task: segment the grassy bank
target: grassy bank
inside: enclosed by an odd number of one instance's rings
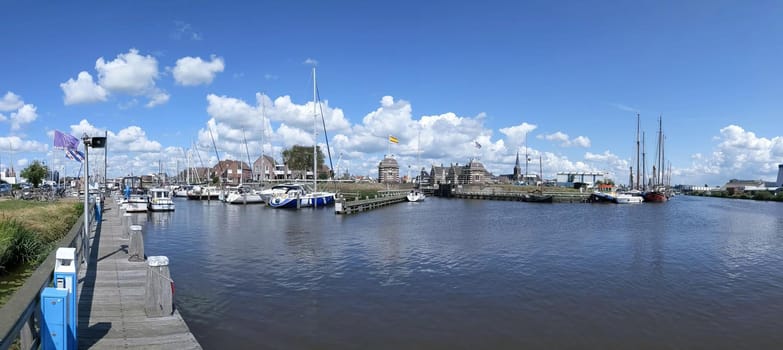
[[[79,201],[60,201],[51,203],[43,202],[16,200],[0,200],[0,305],[4,304],[8,297],[25,282],[31,273],[46,257],[55,247],[56,242],[67,234],[82,213],[83,204]]]
[[[41,202],[17,200],[0,200],[0,266],[7,270],[15,269],[21,266],[35,265],[44,259],[51,250],[55,242],[66,235],[81,214],[82,204],[76,201]]]

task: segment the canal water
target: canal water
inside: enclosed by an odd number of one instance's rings
[[[584,204],[548,204],[431,198],[419,203],[403,203],[351,216],[338,216],[330,209],[278,210],[262,206],[226,205],[218,202],[176,201],[176,212],[148,214],[144,232],[147,255],[169,255],[176,290],[176,304],[204,349],[661,349],[688,348],[715,349],[770,349],[783,347],[783,204],[681,196],[666,204],[620,205]]]

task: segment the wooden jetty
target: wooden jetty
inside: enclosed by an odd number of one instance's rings
[[[493,200],[510,201],[527,201],[525,196],[533,193],[513,191],[508,192],[504,191],[456,191],[449,195],[454,198],[470,199]],[[587,201],[589,194],[582,193],[560,192],[546,192],[542,194],[553,195],[553,202],[558,203],[582,203]]]
[[[344,197],[337,198],[335,202],[335,214],[351,214],[370,210],[393,204],[407,201],[406,195],[410,191],[406,190],[402,190],[400,191],[388,191],[380,195],[377,195],[372,198],[359,199],[353,200],[348,200]]]
[[[78,331],[79,349],[112,349],[118,348],[129,349],[202,349],[177,310],[171,316],[157,317],[147,317],[145,310],[145,288],[148,264],[144,262],[130,262],[128,252],[129,240],[123,237],[123,230],[118,205],[107,200],[108,210],[104,212],[103,219],[92,240],[92,248],[86,268],[83,265],[79,272]]]

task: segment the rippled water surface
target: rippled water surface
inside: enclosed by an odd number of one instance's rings
[[[352,216],[336,216],[332,210],[277,210],[262,206],[232,206],[216,202],[178,201],[176,212],[149,214],[145,229],[147,255],[168,255],[177,289],[176,302],[192,331],[206,349],[414,349],[629,348],[777,349],[783,346],[783,204],[681,196],[663,205],[540,204],[431,198],[421,203],[404,203]]]

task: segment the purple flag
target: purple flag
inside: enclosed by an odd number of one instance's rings
[[[66,149],[65,154],[66,157],[70,159],[75,160],[81,163],[84,159],[85,157],[83,153],[75,149]]]
[[[80,142],[77,138],[71,135],[63,133],[55,129],[54,134],[54,147],[58,147],[66,149],[78,149]]]

